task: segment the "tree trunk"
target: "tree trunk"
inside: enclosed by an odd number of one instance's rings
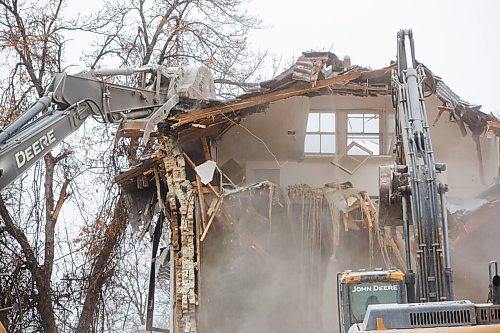
[[[82,333],[90,332],[95,315],[100,299],[100,294],[105,284],[113,275],[113,271],[109,268],[114,251],[120,240],[125,230],[126,211],[121,195],[115,207],[113,213],[112,221],[106,229],[102,246],[96,259],[91,274],[82,312],[79,321],[78,326],[75,332]]]
[[[38,294],[37,299],[37,306],[41,319],[41,324],[44,332],[49,333],[56,333],[58,332],[52,306],[52,301],[50,285],[50,278],[39,264],[34,254],[34,252],[26,236],[14,223],[6,207],[2,197],[0,195],[0,215],[5,224],[5,227],[7,231],[20,245],[26,260],[26,265],[33,277]]]

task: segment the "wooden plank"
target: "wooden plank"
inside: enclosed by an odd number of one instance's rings
[[[180,130],[178,133],[178,138],[182,143],[193,142],[197,140],[202,136],[211,137],[217,137],[224,127],[229,121],[225,120],[213,126],[208,126],[207,128],[203,129],[193,127],[189,127],[185,129]]]
[[[218,134],[216,138],[216,142],[217,141],[224,135],[232,128],[236,125],[237,125],[237,122],[228,122],[224,128]]]
[[[222,204],[223,200],[223,196],[220,196],[216,202],[215,206],[213,209],[209,209],[209,211],[211,211],[210,217],[206,228],[205,228],[201,237],[200,240],[202,243],[205,238],[211,225],[215,218]]]
[[[201,179],[199,175],[197,173],[196,175],[196,183],[199,200],[200,207],[201,213],[201,221],[204,229],[205,227],[206,229],[206,221],[207,217],[205,209],[205,204],[204,193],[202,187]]]
[[[215,210],[215,208],[219,200],[219,198],[215,197],[217,198],[213,198],[210,203],[207,213],[209,214],[207,215],[212,215]]]
[[[196,165],[186,153],[183,153],[183,155],[186,161],[190,167],[194,170],[195,170]],[[216,191],[216,190],[209,182],[207,185],[210,189],[217,197],[221,197],[222,194]]]
[[[311,83],[304,84],[294,87],[279,91],[275,91],[264,93],[260,95],[241,100],[231,102],[225,105],[203,109],[201,109],[170,118],[171,120],[178,121],[170,127],[174,129],[179,127],[201,119],[213,117],[230,112],[232,112],[276,101],[317,91],[323,88],[338,84],[345,84],[360,77],[362,72],[360,71],[350,73]]]
[[[186,153],[183,153],[183,156],[186,161],[190,167],[194,170],[195,170],[196,165]]]
[[[130,169],[126,171],[115,176],[114,181],[115,183],[120,184],[137,176],[141,175],[149,170],[153,168],[160,159],[157,157],[153,157],[153,158],[146,160],[138,165],[133,167]]]
[[[209,182],[207,185],[212,192],[218,197],[221,197],[222,194],[218,192],[217,191]]]
[[[206,221],[207,217],[205,209],[205,204],[203,187],[201,182],[201,178],[196,172],[196,183],[200,206],[202,223],[204,230],[207,226],[207,222]],[[196,165],[186,153],[183,153],[183,156],[186,161],[190,167],[194,170],[195,170]]]
[[[212,160],[212,158],[210,150],[206,136],[202,136],[200,140],[201,140],[201,142],[204,154],[205,160]]]

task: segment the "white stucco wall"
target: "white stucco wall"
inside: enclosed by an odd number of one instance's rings
[[[361,97],[332,95],[315,97],[295,97],[273,103],[266,112],[252,115],[243,120],[240,126],[233,127],[217,144],[217,165],[223,165],[228,159],[232,158],[245,168],[246,184],[262,180],[262,174],[266,174],[266,169],[279,169],[279,181],[282,186],[304,183],[314,187],[322,186],[326,183],[351,181],[355,187],[367,190],[371,195],[378,196],[378,166],[393,164],[394,156],[374,156],[364,163],[354,174],[350,175],[336,166],[330,163],[332,156],[304,156],[304,138],[309,110],[325,110],[338,111],[337,122],[344,121],[346,112],[360,110],[378,110],[386,116],[381,118],[383,131],[383,144],[388,147],[392,139],[394,114],[390,97]],[[485,182],[481,183],[476,146],[470,134],[463,137],[456,123],[449,122],[447,114],[443,114],[435,127],[431,127],[431,131],[436,162],[448,163],[448,170],[443,176],[449,184],[451,197],[467,198],[477,195],[494,182],[498,168],[498,148],[496,139],[481,138]],[[436,97],[430,97],[427,102],[429,124],[433,123],[438,111],[437,106],[441,104]],[[346,133],[337,131],[336,139],[341,146],[346,146]]]

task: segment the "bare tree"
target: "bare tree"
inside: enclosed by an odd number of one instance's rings
[[[96,15],[96,23],[105,16],[114,21],[114,25],[107,25],[101,30],[102,36],[96,44],[100,46],[86,58],[87,64],[93,68],[103,61],[120,59],[120,65],[131,66],[140,66],[153,63],[175,66],[191,63],[203,64],[211,70],[222,97],[233,96],[256,86],[251,81],[265,58],[266,53],[254,53],[249,50],[248,37],[250,30],[260,28],[261,24],[257,18],[248,14],[242,7],[246,0],[126,0],[107,4],[101,13]]]
[[[92,68],[111,63],[122,66],[142,66],[153,63],[169,66],[178,66],[190,63],[205,65],[210,69],[218,86],[219,97],[232,97],[255,86],[250,82],[257,79],[256,73],[262,64],[265,54],[255,54],[250,51],[247,38],[250,30],[260,27],[260,21],[243,10],[242,5],[246,2],[239,0],[131,0],[110,3],[105,5],[104,9],[95,15],[94,24],[103,19],[114,23],[102,27],[95,43],[95,51],[85,57],[87,64]],[[136,287],[138,278],[137,271],[126,265],[117,265],[119,281],[114,280],[116,288],[108,288],[103,298],[113,300],[128,297],[129,302],[111,302],[107,307],[109,316],[119,313],[117,317],[130,319],[134,317],[143,323],[145,312],[144,308],[147,295],[141,289]],[[135,241],[131,236],[123,246],[122,251],[132,256],[136,255]],[[123,258],[123,262],[130,262],[130,258]],[[106,308],[105,304],[100,304],[101,308]],[[140,274],[140,278],[145,278],[144,274]],[[133,250],[127,251],[128,245]],[[108,296],[114,293],[114,297]]]
[[[17,115],[22,106],[26,106],[33,97],[40,97],[44,95],[50,72],[61,69],[61,55],[64,44],[61,32],[64,28],[60,24],[60,13],[64,1],[52,1],[43,6],[28,2],[1,0],[0,5],[1,15],[0,38],[2,50],[17,60],[10,72],[1,98],[4,123],[7,123]],[[56,165],[68,156],[69,151],[62,151],[57,155],[47,154],[44,158],[45,165],[44,188],[44,203],[37,198],[35,208],[38,222],[42,211],[44,212],[43,253],[42,261],[37,244],[33,244],[19,223],[15,223],[11,218],[3,199],[0,199],[0,212],[4,225],[4,229],[20,247],[24,258],[24,262],[33,279],[36,291],[33,296],[38,311],[41,326],[45,332],[58,332],[52,302],[51,282],[54,257],[54,232],[57,219],[56,204],[61,206],[65,199],[65,192],[70,179],[65,179],[61,186],[56,186],[54,182],[54,172]],[[7,193],[8,200],[13,199],[13,193]]]
[[[25,181],[21,180],[4,193],[5,199],[0,198],[1,231],[3,232],[2,253],[15,258],[18,262],[14,269],[4,268],[18,278],[22,273],[33,281],[33,285],[24,289],[23,311],[28,312],[36,307],[37,311],[35,316],[25,318],[24,327],[19,325],[19,330],[27,329],[29,321],[38,321],[41,329],[46,332],[59,332],[55,307],[64,303],[63,298],[69,295],[58,294],[54,287],[54,267],[56,247],[56,225],[60,212],[70,193],[71,184],[78,173],[68,172],[72,149],[61,148],[57,154],[49,153],[44,157],[43,163],[39,163]],[[90,31],[91,25],[65,20],[62,16],[62,10],[65,4],[64,0],[40,2],[32,1],[0,0],[0,50],[7,61],[9,72],[7,78],[1,85],[0,98],[2,124],[7,124],[35,99],[44,95],[52,73],[63,69],[65,39],[64,35],[66,31],[78,29]],[[106,241],[95,255],[89,256],[88,275],[84,284],[89,301],[84,304],[79,327],[87,327],[93,316],[93,299],[97,298],[104,282],[110,275],[107,265],[123,230],[124,221],[120,212],[124,205],[117,205],[111,199],[112,209],[102,216],[102,220],[110,220],[109,225],[102,229]]]
[[[20,331],[69,332],[93,332],[111,327],[112,315],[129,311],[110,309],[106,301],[118,295],[132,299],[134,315],[143,323],[145,293],[136,285],[140,275],[127,275],[130,281],[124,283],[113,277],[129,270],[121,264],[125,254],[131,255],[131,237],[124,243],[126,211],[120,191],[112,182],[117,166],[109,128],[105,127],[97,134],[93,134],[91,139],[85,136],[86,128],[78,138],[64,144],[44,157],[43,163],[39,163],[24,177],[4,192],[0,198],[0,268],[19,281],[24,319],[14,330]],[[96,35],[95,43],[88,48],[96,50],[84,58],[91,68],[107,64],[138,66],[154,63],[172,66],[194,63],[207,65],[214,74],[222,96],[234,95],[251,87],[249,83],[263,58],[263,54],[253,54],[249,51],[247,38],[250,30],[259,26],[260,21],[241,10],[242,0],[121,0],[105,3],[103,9],[88,17],[69,20],[64,17],[65,0],[0,0],[0,53],[6,60],[5,79],[0,79],[0,125],[8,124],[37,98],[44,95],[52,73],[65,70],[66,32],[75,30]],[[72,205],[86,225],[76,240],[74,235],[58,235],[56,231],[64,206]],[[107,193],[97,200],[83,183],[90,176]],[[96,146],[101,147],[99,154],[91,154]]]

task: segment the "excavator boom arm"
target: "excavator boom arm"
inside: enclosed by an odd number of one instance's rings
[[[399,155],[397,159],[398,169],[407,174],[408,184],[399,190],[404,202],[410,201],[409,211],[403,212],[412,216],[402,216],[405,223],[412,220],[416,247],[415,253],[416,267],[416,299],[410,301],[427,302],[453,300],[452,282],[447,235],[446,207],[440,204],[445,201],[446,185],[440,183],[437,177],[437,172],[442,170],[444,166],[435,163],[425,104],[422,84],[425,74],[415,59],[414,44],[411,30],[400,30],[397,38],[398,60],[398,70],[393,73],[393,86],[397,124],[398,149]]]
[[[167,118],[173,108],[177,106],[182,97],[183,102],[202,99],[208,100],[215,98],[214,85],[210,72],[205,67],[188,66],[171,68],[157,65],[139,68],[122,68],[85,72],[75,75],[63,73],[56,74],[47,94],[8,126],[0,131],[0,192],[4,189],[59,143],[79,128],[88,117],[92,116],[109,123],[122,123],[139,119],[143,132],[141,146],[145,146],[155,125]],[[131,75],[136,73],[151,73],[150,83],[144,88],[109,83],[104,76],[123,75]]]

